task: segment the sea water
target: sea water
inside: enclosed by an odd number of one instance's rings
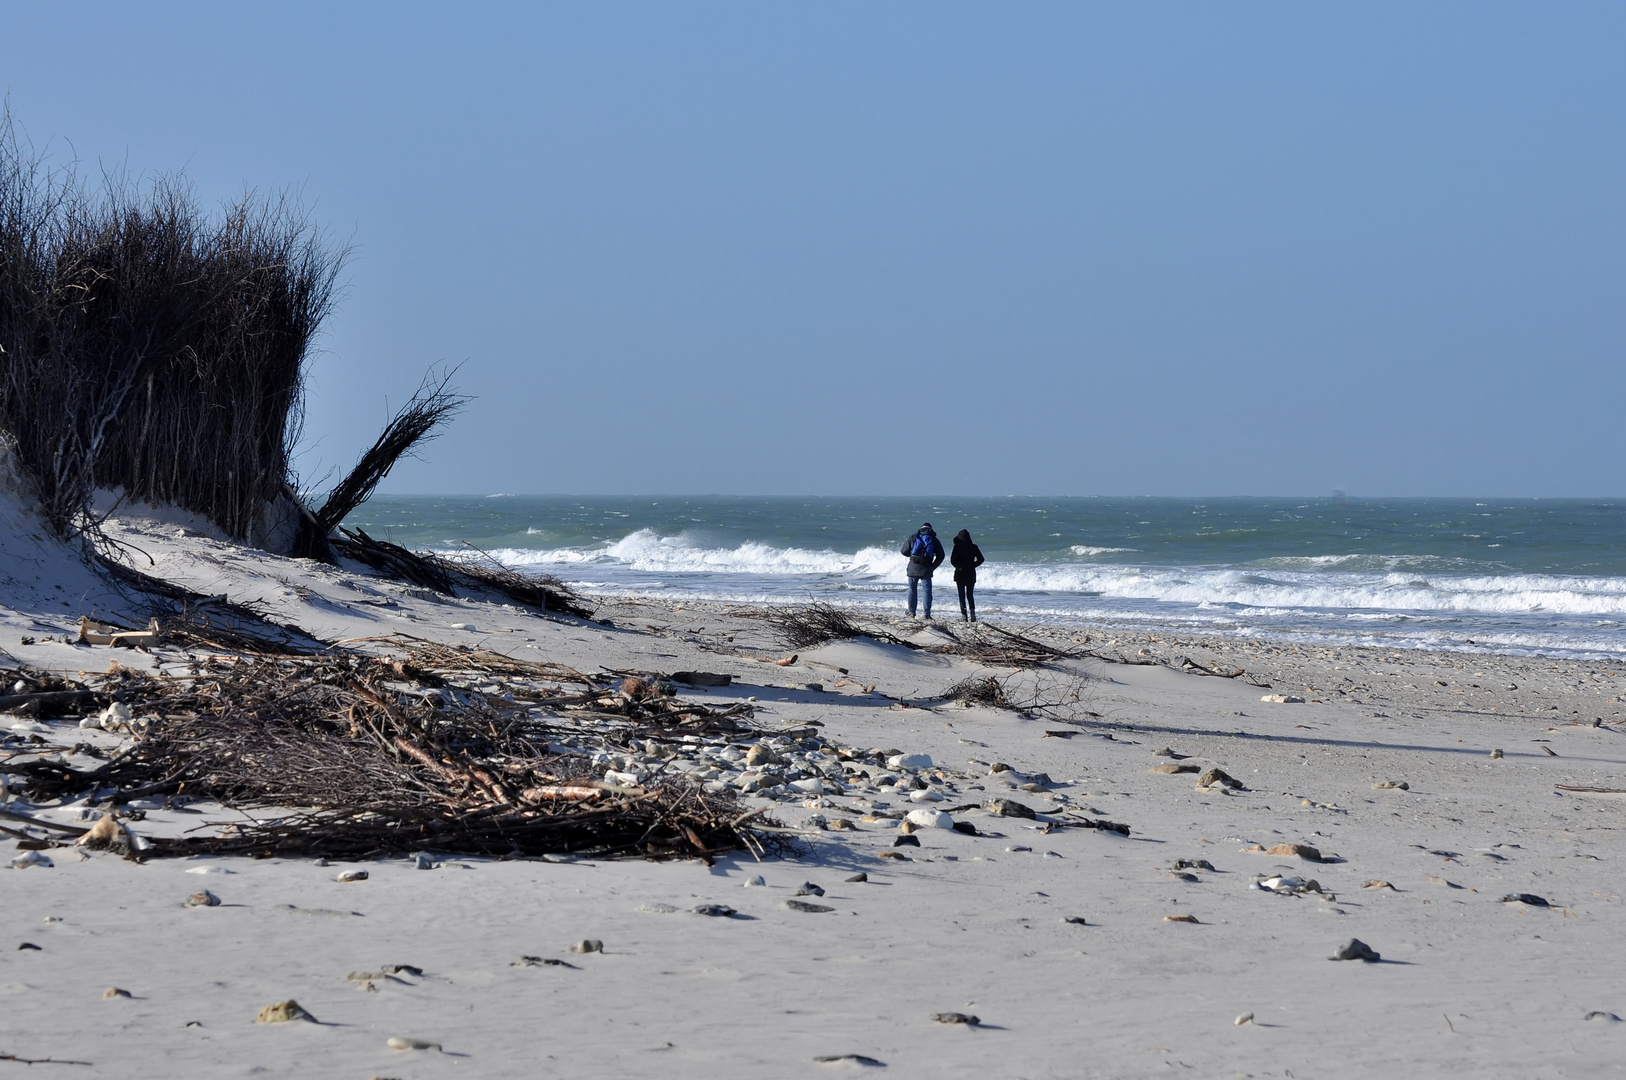
[[[930,520],[947,548],[957,530],[968,529],[988,560],[977,576],[979,614],[1088,626],[1161,627],[1262,638],[1577,656],[1626,656],[1626,500],[1171,498],[578,497],[574,496],[377,496],[346,523],[406,546],[452,552],[482,551],[517,569],[556,575],[589,594],[640,594],[759,603],[829,602],[901,613],[906,585],[902,544],[922,523]],[[947,565],[937,573],[935,615],[959,617]]]

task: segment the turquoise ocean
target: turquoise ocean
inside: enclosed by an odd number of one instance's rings
[[[567,496],[376,496],[346,523],[406,546],[450,552],[483,551],[520,570],[556,575],[590,594],[637,594],[760,603],[796,603],[812,598],[858,607],[901,612],[906,588],[901,543],[926,520],[947,544],[956,531],[967,528],[988,557],[977,586],[981,614],[1077,625],[1150,627],[1271,639],[1589,657],[1626,655],[1626,500],[1181,498],[565,497]],[[946,567],[937,574],[936,615],[958,615],[951,575]]]

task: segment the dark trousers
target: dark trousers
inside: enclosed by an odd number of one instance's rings
[[[957,580],[956,585],[962,617],[975,622],[975,607],[974,592],[975,582],[961,582]]]

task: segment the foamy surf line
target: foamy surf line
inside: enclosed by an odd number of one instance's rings
[[[1432,649],[1457,648],[1577,656],[1626,656],[1626,578],[1531,574],[1441,573],[1446,561],[1422,557],[1355,555],[1263,560],[1246,566],[1160,566],[1095,560],[1132,553],[1129,549],[1067,545],[1048,560],[1017,563],[995,561],[978,572],[979,607],[986,613],[1025,620],[1086,626],[1184,626],[1192,631]],[[822,599],[879,611],[900,610],[906,579],[903,558],[891,548],[865,547],[851,552],[747,542],[730,547],[705,545],[683,535],[661,535],[645,529],[592,547],[506,548],[492,553],[510,566],[558,575],[589,592],[753,604],[787,604]],[[957,614],[952,580],[946,566],[936,580],[937,613]]]

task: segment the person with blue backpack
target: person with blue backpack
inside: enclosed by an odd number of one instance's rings
[[[914,618],[917,608],[917,587],[924,593],[924,617],[930,621],[932,606],[932,574],[945,559],[946,554],[930,523],[926,522],[902,547],[901,553],[909,558],[906,570],[909,584],[908,615]]]

